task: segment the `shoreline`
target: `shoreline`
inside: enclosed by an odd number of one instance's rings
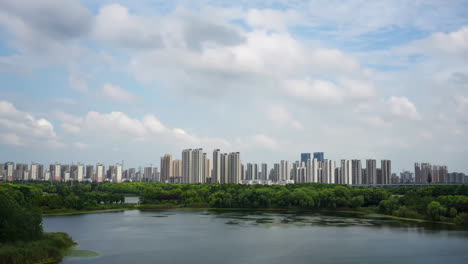
[[[165,207],[143,208],[134,207],[132,208],[118,208],[108,209],[86,210],[81,211],[79,210],[69,210],[62,212],[57,212],[43,213],[43,216],[59,216],[76,215],[100,213],[117,212],[130,210],[149,211],[160,211],[183,210],[200,210],[223,211],[254,211],[277,212],[300,212],[323,213],[346,213],[360,215],[360,217],[371,219],[380,218],[392,219],[396,220],[423,223],[429,223],[451,225],[455,225],[455,223],[439,221],[433,221],[425,219],[409,218],[395,216],[382,214],[371,211],[365,210],[349,210],[349,208],[341,210],[342,209],[333,210],[327,209],[319,210],[297,209],[271,208],[221,208],[199,207]]]

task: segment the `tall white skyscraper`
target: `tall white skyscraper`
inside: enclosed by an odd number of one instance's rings
[[[115,179],[113,179],[113,181],[118,183],[122,182],[123,166],[122,164],[118,163],[115,166]]]
[[[352,184],[352,162],[349,160],[341,160],[340,178],[340,182],[337,183],[339,184]]]
[[[220,183],[221,171],[221,154],[220,149],[215,149],[213,152],[213,163],[212,178],[211,182],[214,183]]]
[[[39,180],[39,164],[35,163],[33,163],[31,164],[30,175],[30,179],[33,180]]]
[[[75,181],[76,180],[80,182],[82,182],[84,178],[84,165],[82,163],[78,163],[77,166],[77,173],[76,177]]]
[[[290,176],[290,170],[288,161],[282,160],[280,162],[280,173],[279,175],[280,179],[278,180],[282,181],[286,181],[291,179]]]
[[[7,162],[6,167],[6,177],[7,181],[13,181],[14,179],[14,163],[12,162]]]
[[[103,164],[98,163],[96,166],[95,178],[96,179],[92,180],[99,183],[104,181],[103,180],[105,177],[105,169]]]
[[[192,149],[184,149],[182,153],[182,183],[186,184],[191,182],[193,172],[192,165]]]
[[[324,163],[323,178],[324,182],[321,183],[335,184],[335,170],[336,166],[335,161],[329,160],[325,160]]]

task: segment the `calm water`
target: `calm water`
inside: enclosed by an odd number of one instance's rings
[[[134,264],[157,263],[186,264],[193,263],[254,264],[323,263],[443,263],[447,264],[460,263],[468,264],[468,231],[447,230],[440,226],[423,226],[411,223],[392,220],[366,219],[340,215],[328,216],[311,213],[270,213],[252,212],[248,213],[234,212],[216,212],[201,210],[190,210],[151,212],[132,211],[70,216],[44,217],[44,231],[68,232],[79,244],[78,249],[98,251],[102,256],[94,258],[67,258],[61,263],[92,263]]]

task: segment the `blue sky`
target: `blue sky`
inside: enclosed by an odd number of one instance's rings
[[[215,147],[227,151],[241,151],[243,162],[277,162],[282,159],[298,161],[301,152],[325,151],[326,158],[337,160],[358,158],[392,159],[394,172],[413,168],[413,163],[424,161],[449,166],[449,170],[467,172],[468,134],[468,1],[323,1],[141,1],[47,0],[39,1],[5,0],[0,3],[0,160],[22,162],[60,162],[113,163],[124,160],[127,166],[158,164],[160,156],[170,152],[178,158],[183,148],[203,147],[210,154]]]

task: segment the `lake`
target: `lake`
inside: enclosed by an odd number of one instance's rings
[[[44,217],[44,230],[48,232],[68,232],[79,244],[78,249],[98,251],[101,255],[93,258],[65,258],[62,263],[78,264],[87,263],[137,264],[156,263],[187,264],[191,263],[216,264],[251,264],[328,263],[443,263],[447,264],[468,263],[468,231],[458,230],[451,230],[446,226],[422,224],[385,219],[366,219],[344,214],[325,215],[317,213],[277,212],[247,212],[192,210],[175,210],[148,212],[129,210],[129,211],[81,215]]]

